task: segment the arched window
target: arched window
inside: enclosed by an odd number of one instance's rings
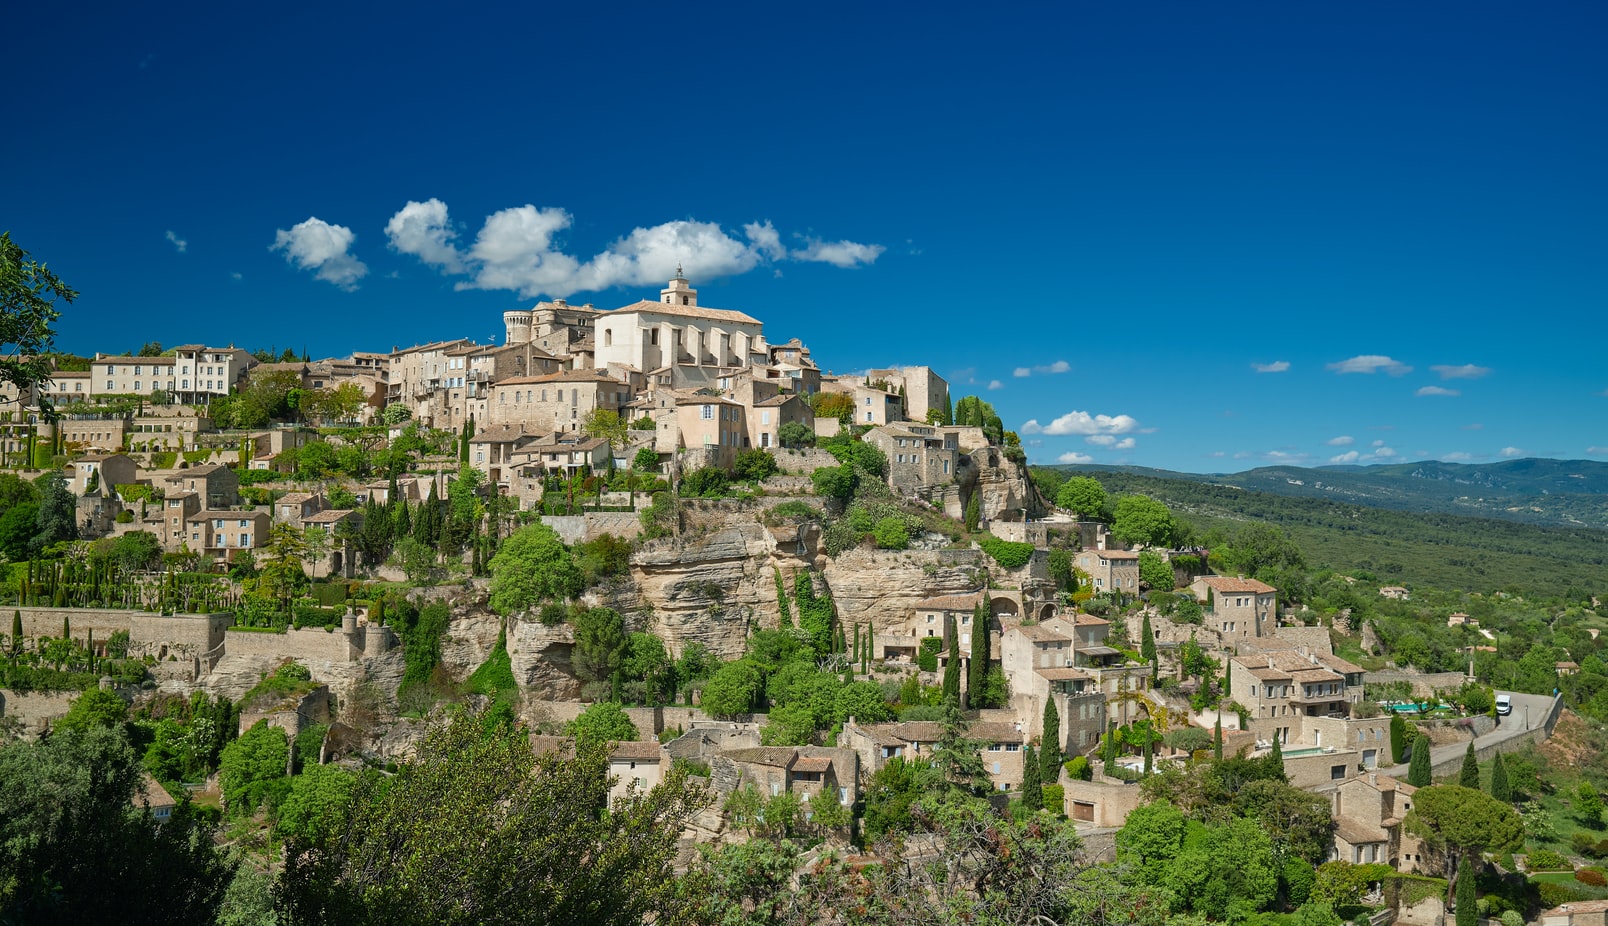
[[[612,347],[612,330],[605,328],[603,332],[604,338],[604,347]]]

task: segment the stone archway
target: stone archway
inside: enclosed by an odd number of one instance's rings
[[[1019,602],[1013,596],[999,595],[990,597],[989,608],[991,616],[997,619],[1003,619],[1008,618],[1015,619],[1020,616],[1021,610]]]
[[[1042,622],[1052,618],[1055,614],[1056,608],[1053,603],[1044,603],[1038,609],[1038,614],[1037,621]]]

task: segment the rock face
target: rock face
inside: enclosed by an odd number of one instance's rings
[[[631,570],[644,613],[652,613],[645,627],[660,637],[672,652],[680,652],[688,643],[700,642],[724,660],[740,657],[748,632],[759,626],[776,627],[778,616],[772,560],[777,541],[763,525],[751,521],[693,536],[655,540],[631,557]]]
[[[478,608],[465,612],[456,609],[441,647],[442,665],[455,681],[462,682],[489,658],[494,649],[502,622],[500,616]]]
[[[509,621],[507,644],[514,678],[526,697],[551,700],[579,699],[581,691],[581,682],[575,674],[572,661],[574,638],[572,625],[566,623],[548,627],[534,619],[519,619]]]
[[[843,621],[850,623],[871,623],[879,633],[890,629],[910,616],[917,602],[925,598],[974,591],[986,582],[982,553],[973,550],[903,551],[884,551],[856,548],[845,552],[828,563],[823,574]]]
[[[967,500],[975,493],[979,493],[981,518],[991,520],[1021,521],[1024,507],[1029,517],[1041,517],[1048,511],[1047,506],[1028,476],[1026,467],[1007,459],[999,447],[987,447],[974,452],[968,457],[970,464],[961,467],[957,472],[957,479]]]

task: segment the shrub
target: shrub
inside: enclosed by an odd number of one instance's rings
[[[776,525],[787,523],[796,523],[820,518],[822,514],[820,510],[802,501],[796,500],[791,500],[777,505],[769,510],[764,519],[767,524]]]
[[[871,530],[878,547],[893,550],[902,550],[907,548],[909,544],[909,532],[902,519],[895,517],[888,517],[877,521]]]
[[[937,654],[942,647],[942,639],[938,637],[927,637],[922,639],[917,659],[918,665],[922,670],[931,672],[937,670]]]
[[[780,470],[773,455],[766,450],[755,448],[739,452],[735,460],[733,470],[735,477],[741,480],[752,482],[761,482]]]
[[[1594,868],[1583,868],[1576,871],[1574,876],[1577,881],[1593,887],[1603,887],[1608,886],[1608,878],[1602,869]]]
[[[727,474],[717,467],[703,467],[685,476],[681,482],[680,493],[683,497],[719,498],[725,496],[729,481]]]
[[[1551,882],[1540,882],[1536,885],[1542,906],[1548,908],[1583,899],[1584,893],[1564,885]]]
[[[546,626],[555,626],[563,622],[567,617],[569,612],[566,606],[558,602],[548,602],[542,606],[539,612],[539,621]]]
[[[1564,870],[1571,867],[1561,854],[1555,851],[1545,848],[1536,850],[1528,855],[1526,866],[1530,871]]]
[[[1092,780],[1092,766],[1088,758],[1084,756],[1076,756],[1064,763],[1064,767],[1070,779],[1087,781]]]
[[[977,538],[979,545],[984,552],[1003,567],[1009,569],[1021,568],[1030,561],[1035,548],[1031,543],[1004,541],[990,534],[984,534]]]
[[[1047,809],[1059,814],[1063,814],[1065,805],[1065,794],[1063,785],[1058,783],[1042,786],[1043,806]]]

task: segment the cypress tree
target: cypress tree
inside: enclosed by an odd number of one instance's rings
[[[1025,750],[1022,783],[1023,804],[1027,808],[1035,811],[1043,809],[1043,792],[1040,774],[1040,762],[1033,745],[1029,743]]]
[[[1480,775],[1474,748],[1474,742],[1471,738],[1468,744],[1459,775],[1459,785],[1475,790],[1480,790]]]
[[[63,616],[62,638],[64,640],[71,640],[70,621],[70,617],[65,615]]]
[[[1144,741],[1143,750],[1143,774],[1147,776],[1152,773],[1152,740],[1148,735]]]
[[[20,654],[21,650],[22,634],[22,622],[20,610],[14,610],[11,633],[11,652],[14,656]]]
[[[394,520],[394,539],[398,541],[413,534],[409,507],[405,501],[399,501],[396,505],[396,512]]]
[[[1465,857],[1459,866],[1456,895],[1455,926],[1478,926],[1478,913],[1475,880],[1474,860]]]
[[[1062,744],[1059,713],[1054,698],[1047,698],[1043,714],[1042,748],[1040,753],[1041,779],[1044,783],[1053,784],[1058,782],[1063,761]]]
[[[1271,751],[1266,760],[1267,778],[1287,783],[1287,776],[1285,772],[1282,754],[1281,739],[1276,733],[1273,738]]]
[[[1407,724],[1400,714],[1393,713],[1390,723],[1390,739],[1392,759],[1394,764],[1399,764],[1405,760],[1408,743],[1408,735]]]
[[[980,494],[974,491],[967,503],[964,510],[964,519],[965,527],[968,533],[977,531],[980,521]]]
[[[1492,764],[1490,788],[1490,793],[1493,798],[1505,802],[1512,802],[1512,792],[1502,755],[1498,753],[1493,759]]]
[[[1149,612],[1146,610],[1143,617],[1141,631],[1140,654],[1143,661],[1153,664],[1157,662],[1157,652]]]
[[[1214,740],[1213,745],[1214,759],[1220,762],[1223,758],[1223,733],[1220,714],[1219,710],[1214,729]]]
[[[860,661],[861,651],[860,625],[856,623],[853,628],[852,643],[852,650],[851,663],[856,663]]]
[[[1430,742],[1427,736],[1419,734],[1413,742],[1407,782],[1414,787],[1422,787],[1429,786],[1432,782],[1431,758],[1430,753],[1431,749]]]
[[[981,697],[985,687],[985,680],[991,658],[988,622],[988,612],[980,601],[974,610],[972,618],[972,631],[970,641],[970,660],[968,665],[967,684],[969,692],[969,699],[974,707],[990,707],[995,705],[981,703]]]
[[[953,616],[946,617],[945,634],[948,639],[948,650],[943,679],[943,693],[946,700],[953,699],[958,706],[960,697],[960,660],[958,634],[955,627]]]

